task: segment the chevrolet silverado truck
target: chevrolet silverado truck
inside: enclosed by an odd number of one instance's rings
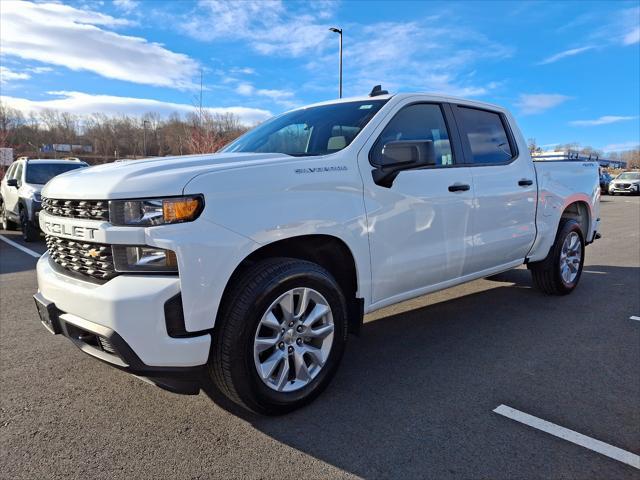
[[[310,402],[327,386],[339,365],[349,333],[358,333],[366,312],[527,264],[536,286],[548,294],[569,294],[579,284],[586,246],[598,237],[600,193],[597,162],[576,161],[534,162],[510,112],[498,106],[450,97],[421,94],[389,94],[376,87],[369,96],[325,102],[284,113],[254,128],[217,153],[106,164],[62,174],[45,185],[40,223],[49,249],[37,262],[38,291],[35,298],[42,323],[53,333],[65,336],[87,354],[174,392],[196,394],[203,382],[211,382],[235,403],[260,414],[283,414]]]

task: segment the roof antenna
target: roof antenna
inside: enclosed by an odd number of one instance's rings
[[[375,85],[369,94],[370,97],[381,96],[379,95],[384,95],[388,94],[388,91],[386,90],[382,90],[381,85]]]

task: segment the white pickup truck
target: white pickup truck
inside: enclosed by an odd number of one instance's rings
[[[388,94],[375,88],[369,96],[321,103],[290,111],[261,124],[215,154],[149,159],[84,168],[56,177],[44,187],[40,223],[49,248],[37,264],[39,290],[35,297],[42,322],[50,331],[67,337],[88,354],[170,390],[197,394],[202,381],[213,381],[228,398],[253,411],[266,414],[282,414],[308,403],[325,388],[337,370],[349,332],[358,332],[364,314],[388,305],[527,264],[536,286],[550,294],[569,294],[579,283],[586,245],[598,238],[600,189],[596,162],[534,162],[510,112],[498,106],[450,97],[421,94]]]

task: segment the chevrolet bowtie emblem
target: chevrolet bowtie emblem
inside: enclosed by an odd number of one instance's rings
[[[93,248],[88,251],[88,256],[90,256],[92,258],[96,258],[100,256],[100,252],[94,248]]]

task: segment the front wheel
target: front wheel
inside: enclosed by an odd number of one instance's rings
[[[576,287],[580,279],[583,268],[585,244],[582,231],[578,222],[572,219],[562,219],[553,245],[546,259],[540,262],[531,263],[527,266],[531,271],[534,283],[537,288],[548,294],[563,295],[571,293]]]
[[[29,220],[26,208],[22,208],[20,211],[20,221],[23,241],[28,242],[32,242],[38,240],[39,236],[39,230],[37,226],[33,222]]]
[[[15,227],[15,223],[8,219],[7,213],[4,202],[0,202],[0,227],[4,230],[13,230]]]
[[[222,392],[236,403],[257,413],[271,415],[287,413],[310,402],[324,390],[334,375],[343,353],[347,337],[347,314],[346,301],[339,285],[329,272],[317,264],[296,259],[276,258],[258,262],[237,279],[226,298],[215,328],[215,341],[209,361],[209,370],[213,379]]]

